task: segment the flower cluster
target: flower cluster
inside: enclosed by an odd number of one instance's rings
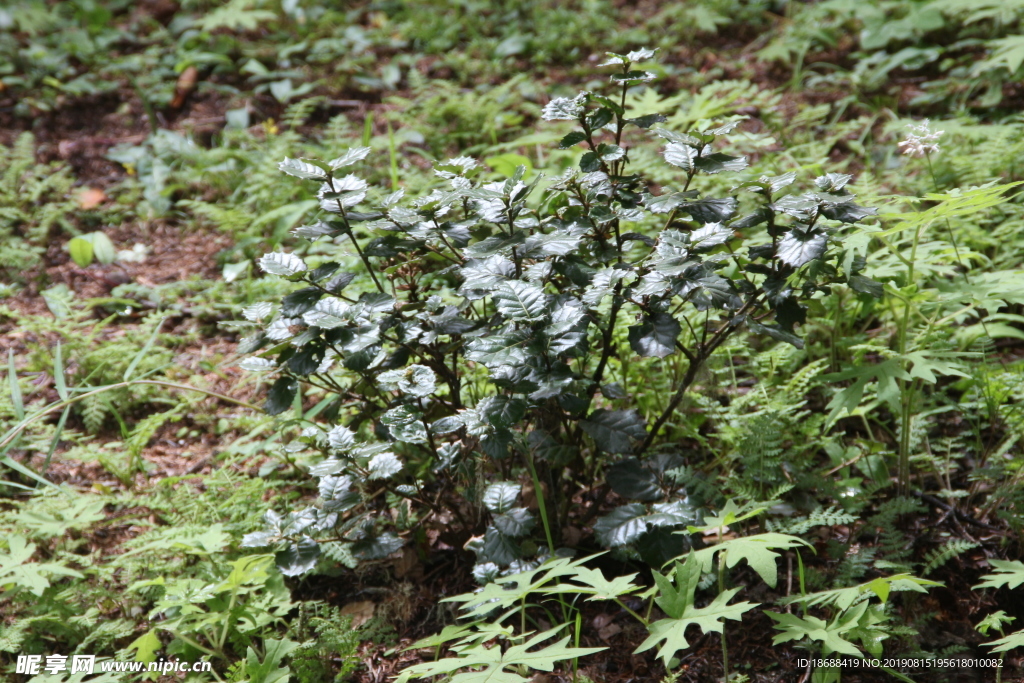
[[[937,140],[943,135],[944,131],[931,132],[929,122],[926,118],[921,124],[907,126],[911,130],[906,139],[897,144],[903,154],[913,157],[923,157],[939,151]]]

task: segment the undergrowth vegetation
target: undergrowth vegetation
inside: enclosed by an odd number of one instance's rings
[[[162,680],[156,672],[100,671],[114,662],[209,662],[184,679],[243,682],[620,680],[739,681],[1011,680],[1021,672],[1024,390],[1020,92],[1022,5],[942,0],[790,3],[707,0],[668,6],[603,2],[410,2],[21,0],[0,9],[0,311],[5,378],[0,413],[0,672],[35,683]],[[98,656],[91,676],[64,666],[76,655]]]

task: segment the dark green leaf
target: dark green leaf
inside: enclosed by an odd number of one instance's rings
[[[606,480],[615,493],[627,499],[645,501],[652,501],[660,499],[663,495],[656,476],[650,469],[646,468],[635,458],[630,457],[609,467],[606,472]]]
[[[480,410],[489,423],[498,428],[509,428],[519,422],[525,415],[527,407],[526,401],[504,395],[497,395],[486,399]]]
[[[288,409],[292,404],[298,388],[296,380],[288,377],[280,377],[274,383],[269,391],[267,400],[265,404],[265,411],[271,415],[277,415]]]
[[[656,123],[663,122],[667,120],[665,116],[661,114],[652,114],[625,120],[627,123],[631,123],[641,128],[647,129]]]
[[[753,332],[757,334],[765,334],[776,340],[788,343],[798,348],[802,349],[804,346],[804,341],[794,334],[784,330],[780,327],[775,325],[762,324],[748,319],[747,324],[748,328]]]
[[[633,449],[632,441],[645,439],[646,433],[646,427],[643,419],[635,410],[609,411],[602,408],[591,413],[589,417],[581,422],[581,426],[585,432],[593,438],[598,448],[603,451],[615,454],[630,453]]]
[[[860,275],[851,275],[848,281],[850,288],[860,293],[867,294],[875,298],[883,297],[884,289],[882,284],[870,278]]]
[[[276,553],[276,563],[283,575],[290,576],[299,576],[308,572],[313,569],[320,555],[320,548],[316,541],[308,537],[303,537],[296,543],[291,543],[286,549]]]
[[[676,341],[681,331],[680,323],[671,315],[664,312],[658,312],[653,315],[646,317],[641,325],[628,327],[628,335],[631,348],[640,356],[663,358],[675,352],[676,348]]]
[[[284,297],[282,301],[282,305],[281,314],[286,317],[296,317],[300,316],[313,308],[317,301],[322,297],[323,291],[316,287],[308,287],[292,292]]]
[[[618,547],[632,543],[640,538],[647,530],[647,526],[643,519],[646,514],[646,507],[640,503],[634,503],[617,508],[611,513],[600,518],[596,521],[593,528],[599,542],[605,547]]]
[[[566,149],[586,140],[586,135],[580,131],[573,131],[565,136],[559,143],[559,149]]]

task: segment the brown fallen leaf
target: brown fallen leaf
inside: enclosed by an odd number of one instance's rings
[[[196,87],[198,80],[198,71],[196,67],[190,65],[182,71],[178,78],[176,85],[175,95],[170,105],[174,109],[178,109],[183,106],[187,97]]]
[[[95,188],[84,188],[78,192],[77,198],[80,208],[86,210],[90,210],[95,208],[104,202],[107,198],[105,194],[102,190]]]
[[[608,643],[615,636],[622,632],[622,628],[616,624],[612,623],[600,629],[598,633],[599,638],[604,642]]]
[[[341,608],[340,615],[350,615],[352,618],[352,628],[357,628],[361,626],[371,619],[374,615],[376,605],[371,601],[361,601],[359,602],[349,603]]]
[[[415,579],[423,576],[423,569],[420,563],[417,551],[414,548],[404,547],[401,556],[394,560],[395,577],[400,579],[405,578]]]

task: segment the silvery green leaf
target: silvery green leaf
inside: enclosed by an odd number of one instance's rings
[[[489,486],[485,491],[482,500],[487,509],[494,513],[504,513],[510,510],[514,507],[521,488],[519,484],[512,482],[498,482]]]
[[[654,72],[648,71],[631,70],[625,73],[612,74],[610,78],[613,82],[618,83],[636,84],[654,80],[658,77]]]
[[[460,291],[471,290],[490,290],[515,274],[515,266],[512,261],[499,255],[493,255],[485,259],[469,259],[460,271],[463,281]]]
[[[598,153],[601,158],[606,161],[612,161],[620,159],[624,157],[626,153],[624,149],[614,144],[601,144],[598,149]]]
[[[518,538],[524,536],[530,532],[535,525],[535,519],[531,513],[525,508],[514,508],[503,514],[496,515],[492,522],[494,527],[502,534],[509,537]]]
[[[346,450],[352,447],[355,443],[355,434],[349,429],[342,425],[336,425],[330,429],[327,434],[328,443],[331,448],[338,450]]]
[[[461,446],[459,441],[454,443],[446,443],[436,449],[438,459],[438,463],[435,467],[435,470],[442,470],[450,467],[461,452]]]
[[[522,399],[512,397],[502,394],[485,397],[477,406],[480,412],[492,426],[501,429],[511,428],[523,418],[527,409],[527,403]]]
[[[521,557],[521,553],[519,546],[512,537],[506,536],[493,527],[489,527],[486,531],[482,542],[469,547],[477,553],[479,562],[493,562],[505,567]]]
[[[797,268],[815,259],[819,258],[825,253],[827,246],[827,239],[824,234],[816,233],[807,234],[794,230],[785,234],[778,244],[777,253],[778,258],[784,263]]]
[[[282,341],[290,338],[294,336],[293,327],[299,325],[303,322],[301,318],[279,318],[271,322],[266,331],[266,336],[273,341]]]
[[[725,135],[735,130],[745,119],[741,119],[732,121],[715,128],[703,132],[706,135],[712,135],[714,136]]]
[[[405,193],[404,189],[399,189],[385,196],[381,202],[381,206],[386,209],[395,205],[403,198]]]
[[[690,235],[691,248],[696,251],[712,248],[726,242],[734,236],[732,230],[722,225],[721,223],[716,222],[706,224],[702,227],[694,231]]]
[[[593,527],[599,541],[604,547],[618,547],[632,543],[647,531],[647,526],[643,518],[646,514],[646,507],[639,502],[619,507],[596,521]]]
[[[350,476],[327,476],[320,479],[318,489],[320,497],[324,502],[324,510],[339,512],[349,509],[359,502],[359,494],[351,489],[353,482]]]
[[[300,159],[291,159],[287,157],[277,165],[280,170],[295,177],[305,179],[326,180],[328,176],[324,170],[313,164]]]
[[[368,466],[370,472],[368,478],[372,480],[379,479],[386,479],[392,477],[401,471],[403,467],[402,463],[394,453],[388,452],[384,452],[375,456],[369,461]]]
[[[359,540],[352,545],[352,553],[361,560],[375,560],[385,558],[401,549],[405,543],[392,532],[386,532],[378,535],[369,535]]]
[[[309,467],[309,473],[314,476],[325,476],[337,474],[345,470],[348,465],[346,462],[332,457]]]
[[[524,243],[526,239],[526,234],[522,231],[517,231],[510,236],[502,234],[494,235],[467,247],[464,252],[466,256],[477,259],[492,256],[504,251],[510,253],[513,246],[516,246]]]
[[[796,173],[792,171],[781,175],[767,178],[766,179],[773,194],[779,190],[791,184],[795,181]]]
[[[693,191],[686,192],[672,192],[657,196],[646,193],[644,195],[644,206],[653,213],[658,214],[668,213],[688,200],[696,197],[698,195]]]
[[[703,277],[694,280],[686,290],[695,306],[702,311],[712,308],[729,309],[739,308],[741,304],[730,281],[715,273],[712,273]]]
[[[320,548],[316,541],[305,535],[296,542],[291,543],[287,548],[276,553],[276,564],[281,573],[287,576],[299,576],[312,570],[315,566],[320,554]]]
[[[598,448],[605,452],[614,454],[629,453],[633,451],[633,441],[643,440],[646,436],[646,427],[643,418],[634,410],[611,411],[603,409],[597,409],[579,424],[584,431],[593,438]]]
[[[547,121],[560,120],[576,120],[584,110],[584,104],[586,97],[590,93],[584,92],[573,98],[560,97],[552,99],[549,103],[545,105],[542,111],[542,118]]]
[[[694,524],[698,522],[697,510],[683,501],[678,500],[669,502],[654,504],[652,513],[646,516],[645,521],[652,526],[673,526],[685,524]]]
[[[290,276],[307,270],[306,264],[298,257],[290,253],[278,252],[266,253],[257,261],[263,271],[271,274],[285,276]]]
[[[456,431],[464,426],[464,421],[458,414],[441,418],[430,424],[430,432],[436,435],[442,435],[451,433]]]
[[[663,128],[653,128],[649,130],[653,134],[670,141],[670,142],[697,148],[702,147],[704,143],[701,139],[694,136],[678,132]]]
[[[875,215],[878,211],[874,208],[864,208],[850,201],[836,203],[828,202],[821,204],[820,210],[822,215],[831,220],[835,220],[846,223],[855,223],[869,216]]]
[[[660,272],[650,272],[642,277],[632,290],[634,296],[659,296],[665,293],[673,285],[667,274]]]
[[[575,252],[581,241],[581,237],[555,233],[548,234],[534,234],[526,239],[520,256],[524,258],[541,258],[549,256],[562,256]]]
[[[251,357],[243,360],[238,365],[241,369],[252,372],[267,372],[277,369],[277,364],[273,361],[268,359],[257,357]]]
[[[654,57],[658,49],[641,48],[627,53],[626,58],[631,62],[639,62],[646,61]]]
[[[422,420],[422,414],[409,406],[399,406],[388,411],[381,416],[381,421],[389,430],[395,440],[409,443],[423,443],[427,441],[427,432]]]
[[[351,165],[366,158],[371,151],[371,147],[355,147],[348,150],[343,154],[337,158],[328,163],[332,170]]]
[[[748,163],[745,157],[736,157],[720,153],[706,153],[709,148],[705,148],[700,156],[693,161],[694,167],[703,172],[709,174],[716,174],[725,171],[733,172],[742,170],[746,168]]]
[[[844,189],[853,177],[852,175],[835,173],[828,173],[815,179],[814,183],[817,188],[823,192],[836,193]]]
[[[273,306],[268,302],[260,302],[246,307],[242,309],[242,314],[245,319],[252,322],[260,322],[270,317],[273,312]]]
[[[492,297],[500,314],[511,320],[522,321],[537,321],[543,319],[547,311],[547,296],[541,287],[527,282],[513,280],[499,284],[492,293]]]
[[[800,220],[807,220],[817,210],[818,204],[817,198],[811,195],[788,195],[781,198],[770,206],[774,211],[792,216]]]
[[[728,221],[735,215],[738,204],[737,200],[731,197],[722,199],[702,199],[684,203],[684,208],[694,220],[702,224]]]
[[[551,322],[544,330],[550,336],[555,337],[574,330],[583,320],[586,315],[586,311],[579,300],[571,298],[558,301],[551,315]]]
[[[242,539],[241,547],[246,548],[254,548],[263,547],[274,544],[279,540],[279,536],[274,531],[264,530],[245,534]]]
[[[663,358],[675,352],[676,348],[676,341],[681,331],[681,327],[678,321],[671,315],[665,312],[657,312],[652,315],[646,316],[642,325],[628,327],[628,337],[631,348],[641,356]]]
[[[301,237],[312,240],[325,236],[334,236],[340,234],[341,231],[331,226],[323,221],[318,221],[317,223],[309,225],[300,226],[293,229],[291,234]]]
[[[486,585],[498,578],[501,568],[496,564],[492,562],[482,562],[474,565],[472,572],[474,578],[480,586]]]
[[[526,348],[531,338],[526,332],[517,332],[509,334],[493,335],[473,339],[467,344],[466,359],[474,362],[478,362],[490,367],[506,365],[516,366],[525,363],[527,356]]]
[[[378,384],[384,389],[390,391],[400,391],[406,394],[419,397],[427,396],[436,390],[436,375],[430,368],[418,364],[414,364],[404,368],[399,368],[382,373],[377,378]]]
[[[615,284],[623,278],[627,273],[627,271],[615,268],[606,268],[597,272],[593,277],[590,284],[586,289],[582,298],[583,302],[590,307],[594,307],[599,305],[604,296],[611,294]]]
[[[684,170],[689,174],[694,172],[694,162],[698,155],[698,150],[686,144],[673,142],[666,145],[663,153],[664,157],[667,162]]]

